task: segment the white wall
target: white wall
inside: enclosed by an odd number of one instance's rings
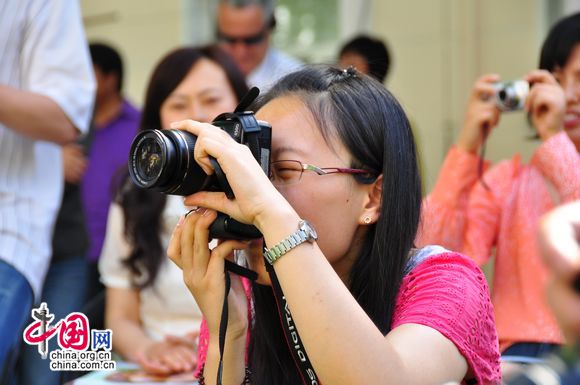
[[[464,111],[471,86],[479,75],[490,72],[498,73],[505,79],[518,78],[537,66],[539,50],[545,27],[543,22],[544,2],[533,0],[404,0],[374,0],[373,5],[371,30],[389,42],[394,55],[394,65],[389,78],[388,86],[406,107],[415,124],[423,154],[425,177],[428,191],[436,180],[438,171],[448,148],[454,140],[463,120]],[[489,140],[487,151],[489,158],[496,160],[509,157],[517,150],[527,159],[537,143],[524,139],[528,134],[524,116],[522,112],[503,115],[501,124]]]
[[[179,45],[182,40],[182,24],[181,19],[182,3],[178,0],[124,0],[120,1],[112,0],[81,0],[81,4],[87,37],[89,41],[101,41],[109,43],[119,50],[124,60],[126,75],[124,83],[125,93],[131,100],[140,105],[143,99],[146,83],[153,67],[160,57],[170,49]]]

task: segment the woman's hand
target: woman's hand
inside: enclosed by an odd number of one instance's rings
[[[66,182],[71,183],[78,184],[82,178],[87,168],[87,160],[80,145],[75,143],[70,143],[62,147],[62,153],[64,176]]]
[[[526,75],[524,79],[530,83],[531,87],[530,91],[525,103],[525,109],[531,116],[532,122],[542,140],[546,140],[562,131],[566,105],[566,101],[564,93],[561,87],[550,72],[543,70],[535,70]]]
[[[580,294],[576,286],[580,281],[580,200],[559,207],[551,211],[542,218],[539,228],[539,245],[545,262],[552,272],[551,282],[547,290],[549,302],[563,330],[569,344],[572,344],[580,339]]]
[[[188,131],[197,136],[194,152],[194,157],[197,162],[208,175],[214,172],[209,157],[215,158],[220,165],[235,195],[235,199],[229,200],[222,192],[198,192],[188,197],[185,201],[185,205],[204,207],[224,213],[243,223],[253,224],[260,228],[260,218],[269,211],[276,210],[292,212],[292,208],[273,186],[247,146],[235,142],[225,131],[209,124],[197,122],[190,120],[173,123],[171,127]]]
[[[216,219],[216,212],[208,209],[198,209],[193,211],[178,223],[174,231],[167,251],[169,258],[183,270],[184,281],[198,304],[206,320],[210,336],[215,337],[219,336],[219,328],[225,291],[225,279],[224,264],[225,259],[233,260],[233,251],[237,249],[243,249],[247,247],[247,243],[233,240],[224,241],[212,250],[208,248],[209,225]],[[231,287],[228,299],[228,339],[245,338],[248,326],[248,305],[246,296],[240,279],[237,275],[231,274]]]
[[[151,343],[142,351],[136,353],[136,361],[146,372],[156,374],[169,374],[193,371],[196,366],[196,347],[182,339],[176,338]]]
[[[499,121],[500,111],[497,107],[494,99],[495,91],[494,84],[500,80],[499,76],[494,74],[490,74],[482,76],[478,79],[473,87],[469,100],[463,127],[456,144],[458,148],[464,151],[472,153],[477,153],[483,141],[493,127],[497,125]]]

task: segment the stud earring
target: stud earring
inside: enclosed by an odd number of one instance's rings
[[[367,216],[363,218],[363,220],[365,224],[370,224],[371,222],[371,217]]]

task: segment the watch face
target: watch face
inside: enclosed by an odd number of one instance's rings
[[[317,240],[317,234],[315,230],[310,224],[309,222],[305,220],[301,220],[299,224],[299,229],[303,231],[307,234],[308,239],[313,241]]]

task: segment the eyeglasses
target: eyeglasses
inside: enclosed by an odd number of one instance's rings
[[[237,43],[241,43],[248,46],[256,45],[262,42],[266,36],[267,30],[268,29],[264,29],[254,35],[242,37],[237,37],[226,35],[218,31],[217,34],[218,41],[230,45],[234,45]]]
[[[364,177],[360,179],[361,183],[372,183],[375,179],[375,178],[370,171],[361,169],[345,168],[332,167],[322,168],[312,165],[303,163],[297,160],[281,160],[270,163],[270,173],[269,177],[272,183],[276,186],[282,186],[294,184],[300,181],[304,171],[312,171],[319,175],[339,174],[354,174]]]

